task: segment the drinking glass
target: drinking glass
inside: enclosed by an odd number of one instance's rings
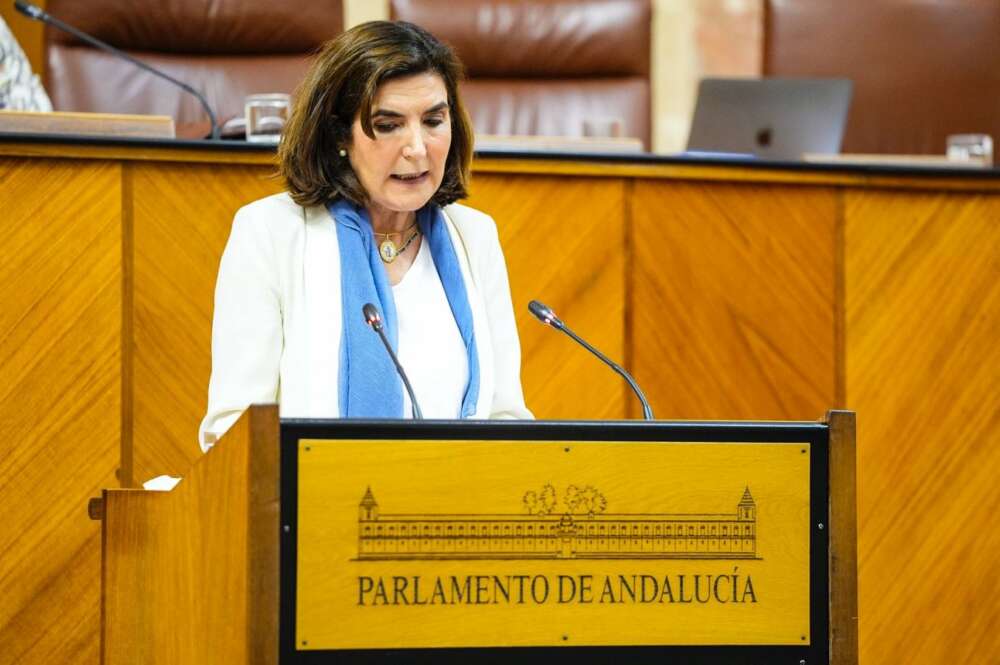
[[[282,131],[289,114],[290,104],[290,95],[281,93],[268,93],[248,95],[245,102],[246,138],[247,142],[264,143],[278,143]]]
[[[993,142],[991,136],[984,134],[957,134],[947,136],[947,157],[949,161],[978,163],[987,166],[991,166],[993,162]]]

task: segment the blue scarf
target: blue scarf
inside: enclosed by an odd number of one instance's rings
[[[364,321],[361,307],[370,301],[381,310],[386,335],[394,351],[398,351],[398,319],[391,286],[374,242],[371,223],[367,211],[342,199],[328,204],[328,209],[335,222],[339,248],[343,316],[339,374],[339,409],[341,417],[380,418],[403,418],[403,388],[392,362],[377,335]],[[471,310],[458,259],[440,208],[432,203],[417,211],[417,223],[431,252],[436,269],[465,346],[468,358],[469,379],[463,399],[460,418],[468,418],[475,412],[479,393],[479,365]]]

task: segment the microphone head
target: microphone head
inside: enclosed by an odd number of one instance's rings
[[[528,309],[533,315],[543,323],[561,329],[563,325],[562,321],[555,315],[551,308],[537,300],[533,300],[529,302]]]
[[[41,19],[44,14],[43,10],[36,6],[22,0],[15,0],[14,5],[16,10],[29,18],[37,20]]]
[[[365,322],[375,330],[377,331],[382,328],[382,320],[379,311],[376,306],[371,303],[367,303],[362,307]]]

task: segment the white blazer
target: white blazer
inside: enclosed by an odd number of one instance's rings
[[[250,404],[279,402],[282,418],[336,418],[339,414],[338,380],[342,314],[339,248],[334,222],[324,206],[302,208],[285,193],[255,201],[237,211],[218,272],[212,335],[212,365],[207,412],[198,434],[204,451],[233,424]],[[488,215],[457,203],[443,209],[465,282],[474,323],[480,371],[480,391],[474,418],[533,418],[524,403],[520,377],[520,350],[505,264],[494,221]]]

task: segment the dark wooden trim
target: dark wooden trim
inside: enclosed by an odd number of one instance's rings
[[[121,350],[120,463],[118,477],[121,488],[135,488],[134,473],[134,290],[135,285],[134,202],[133,184],[134,180],[134,166],[128,162],[120,162],[122,203],[120,224],[121,240],[121,331],[120,346]]]
[[[624,310],[623,331],[624,354],[623,365],[634,378],[638,370],[634,361],[635,344],[633,332],[635,328],[635,277],[634,238],[635,234],[634,221],[634,202],[635,179],[625,179],[623,183],[623,200],[622,223],[624,258],[622,268],[624,272],[623,281],[624,292],[623,305]],[[625,392],[625,418],[634,419],[642,417],[642,409],[634,395],[629,390]],[[620,387],[625,390],[624,384]]]
[[[683,180],[726,180],[811,185],[834,185],[904,189],[976,191],[995,192],[1000,186],[1000,168],[981,168],[931,164],[829,163],[772,160],[752,158],[718,158],[678,154],[624,153],[619,154],[520,150],[482,150],[475,153],[473,173],[505,173],[645,178],[671,178]],[[275,147],[241,141],[113,138],[78,136],[0,133],[0,156],[9,156],[167,162],[276,165]]]
[[[833,295],[834,377],[834,407],[838,409],[847,409],[846,380],[847,371],[846,364],[846,240],[846,198],[852,193],[848,190],[838,189],[835,193],[835,213],[833,247],[834,251],[833,280],[834,291]]]
[[[104,519],[104,509],[107,504],[108,490],[104,489],[100,498],[102,507],[101,535],[100,588],[100,609],[99,640],[99,664],[103,665],[107,662],[106,649],[107,622],[106,597],[108,590],[107,559],[108,543],[108,531],[107,524]]]
[[[280,433],[278,405],[250,406],[249,415],[248,467],[247,546],[248,550],[247,579],[247,655],[249,665],[277,665],[279,656],[280,560],[279,530],[280,526]]]
[[[830,461],[829,466],[830,482],[829,516],[830,614],[830,665],[857,665],[859,656],[858,647],[857,547],[856,468],[856,415],[853,411],[830,410],[826,417],[830,432]]]

